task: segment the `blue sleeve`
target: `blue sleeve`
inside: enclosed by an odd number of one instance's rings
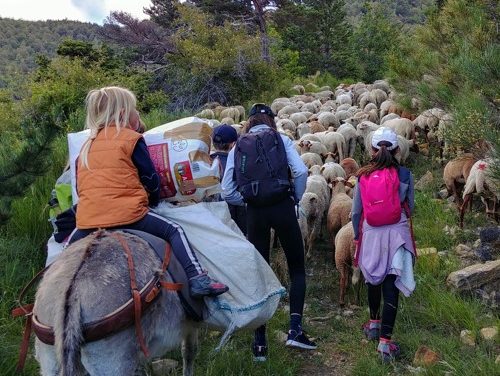
[[[415,207],[414,194],[414,181],[413,176],[410,171],[410,175],[409,184],[407,197],[408,201],[408,203],[410,210],[410,212],[413,216]]]
[[[132,155],[132,160],[137,169],[140,180],[145,189],[148,193],[149,199],[149,205],[153,207],[158,205],[160,196],[160,179],[155,169],[151,159],[145,142],[143,138],[140,138],[137,142]]]
[[[234,154],[235,146],[229,153],[227,159],[226,165],[221,186],[222,190],[221,195],[222,197],[227,203],[238,206],[244,206],[245,204],[242,197],[240,193],[237,189],[236,183],[234,179]]]
[[[300,157],[291,140],[287,136],[281,135],[284,143],[286,153],[289,166],[291,170],[294,181],[294,193],[296,202],[298,203],[302,197],[305,192],[308,174],[308,169]]]
[[[355,187],[353,197],[353,203],[351,215],[352,222],[354,233],[354,239],[358,241],[359,233],[359,227],[361,219],[362,213],[363,208],[362,207],[361,195],[360,193],[359,180]]]

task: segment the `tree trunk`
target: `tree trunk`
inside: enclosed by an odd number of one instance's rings
[[[268,63],[271,61],[269,50],[269,38],[267,34],[266,27],[266,23],[264,15],[264,6],[260,0],[251,0],[254,5],[259,27],[260,32],[261,36],[261,49],[262,47],[261,53],[262,59]]]

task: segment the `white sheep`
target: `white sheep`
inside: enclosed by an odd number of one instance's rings
[[[304,135],[308,134],[312,134],[311,129],[309,125],[309,123],[302,123],[297,126],[297,135],[299,138],[299,139],[303,137]]]
[[[296,112],[298,113],[294,113],[290,114],[289,119],[290,120],[297,126],[302,123],[306,122],[308,119],[308,118],[305,114],[301,112]]]
[[[344,157],[348,157],[352,158],[354,156],[354,152],[356,149],[356,139],[357,137],[356,132],[356,128],[355,128],[350,124],[343,124],[337,129],[337,133],[340,133],[343,137],[344,135],[345,145],[346,147],[344,153]]]
[[[325,135],[320,136],[322,142],[325,146],[328,152],[334,153],[339,155],[339,160],[344,159],[346,148],[346,142],[344,137],[341,133],[337,132],[328,132],[328,131],[323,134]]]
[[[392,129],[395,133],[404,137],[409,140],[415,140],[415,130],[414,125],[411,120],[404,118],[399,118],[397,119],[387,120],[384,124],[384,126]]]
[[[317,165],[321,166],[323,163],[321,158],[318,154],[309,152],[300,155],[301,158],[305,165],[309,168],[315,165]]]
[[[326,154],[328,151],[326,147],[321,142],[315,141],[305,140],[299,141],[299,145],[301,149],[301,153],[299,154],[303,154],[308,152],[315,153],[322,157],[326,156]]]
[[[298,220],[304,244],[304,249],[306,253],[306,257],[311,257],[313,246],[318,233],[321,229],[321,219],[322,213],[320,207],[318,206],[319,198],[314,192],[305,192],[302,197],[299,203],[299,218]]]
[[[291,114],[300,112],[300,110],[294,105],[287,105],[280,109],[277,114],[279,118],[289,118],[289,117]]]
[[[385,115],[380,119],[380,125],[382,125],[386,123],[387,121],[395,119],[399,119],[401,117],[398,114],[394,113],[390,113]]]
[[[321,173],[327,182],[329,184],[333,183],[338,177],[344,178],[345,180],[346,175],[344,170],[340,165],[340,164],[332,162],[328,162],[324,164],[323,164],[320,170]]]
[[[320,112],[317,117],[319,122],[327,129],[328,127],[332,126],[337,129],[340,125],[340,123],[335,114],[334,114],[330,112]]]
[[[297,126],[292,120],[288,119],[279,119],[276,123],[276,124],[279,129],[280,127],[285,130],[289,130],[295,134],[297,127]]]

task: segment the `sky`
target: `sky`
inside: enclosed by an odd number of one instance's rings
[[[58,20],[65,19],[96,23],[102,25],[105,18],[109,15],[111,11],[118,10],[127,12],[140,19],[147,18],[141,9],[151,4],[151,0],[0,0],[0,17],[28,20]]]

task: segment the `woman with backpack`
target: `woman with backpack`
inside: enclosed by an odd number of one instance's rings
[[[303,331],[301,325],[305,294],[305,274],[303,241],[298,223],[295,205],[299,202],[305,190],[308,170],[295,149],[291,140],[277,131],[272,110],[264,104],[255,104],[249,114],[247,133],[241,136],[229,154],[222,184],[222,196],[229,204],[242,206],[247,204],[247,231],[248,239],[268,263],[270,255],[270,232],[273,227],[285,252],[291,282],[290,291],[290,328],[285,346],[306,349],[316,349],[316,344],[310,340]],[[255,361],[265,361],[267,354],[266,328],[264,324],[256,330],[252,349]],[[292,184],[289,174],[293,180]]]
[[[365,278],[368,288],[368,299],[370,311],[370,319],[363,327],[363,332],[369,340],[379,340],[377,350],[384,362],[392,361],[400,354],[400,347],[391,340],[398,306],[399,290],[407,297],[413,292],[415,285],[413,274],[413,265],[416,256],[410,217],[414,207],[414,191],[412,174],[407,168],[400,166],[395,156],[399,148],[396,134],[390,128],[381,127],[372,134],[372,158],[367,166],[362,167],[358,173],[358,183],[355,188],[352,212],[352,221],[354,229],[354,239],[357,244],[355,263],[357,262]],[[384,299],[382,315],[379,313],[382,294]]]

